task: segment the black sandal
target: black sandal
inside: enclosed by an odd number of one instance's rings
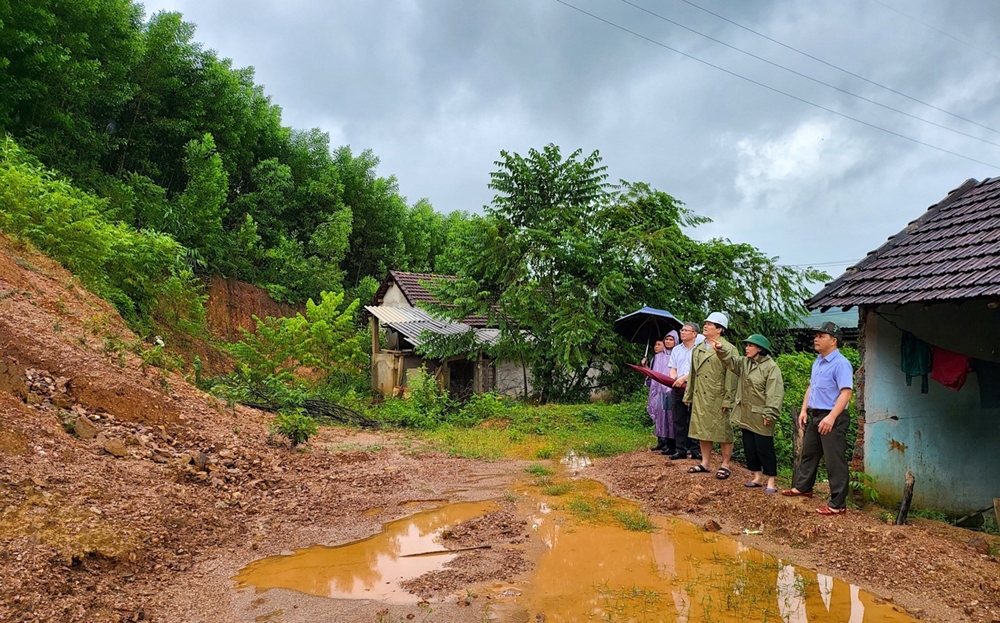
[[[688,469],[688,473],[708,473],[709,471],[705,466],[700,463]]]
[[[727,468],[721,466],[716,473],[716,479],[723,480],[728,479],[731,475],[731,471]]]

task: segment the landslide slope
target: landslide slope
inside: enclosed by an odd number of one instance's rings
[[[317,515],[332,523],[353,515],[362,501],[356,499],[363,490],[393,491],[410,478],[403,469],[375,469],[352,453],[296,452],[267,442],[268,415],[251,409],[229,407],[191,386],[177,373],[168,374],[143,362],[127,345],[139,343],[112,306],[90,293],[57,263],[0,235],[0,621],[80,621],[163,620],[161,597],[220,547],[254,549],[268,534],[309,525]]]

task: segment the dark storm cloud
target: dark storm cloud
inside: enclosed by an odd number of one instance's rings
[[[697,237],[720,236],[750,243],[793,264],[860,258],[967,178],[997,175],[996,170],[895,137],[708,67],[549,0],[272,2],[225,0],[158,0],[147,3],[148,10],[178,10],[198,26],[197,39],[242,66],[251,65],[290,125],[328,130],[333,144],[372,149],[382,160],[381,174],[394,174],[411,202],[426,196],[439,210],[480,209],[492,196],[486,185],[500,150],[522,151],[554,142],[569,151],[600,149],[613,178],[647,181],[716,221],[695,233]],[[748,27],[920,99],[999,129],[997,61],[988,51],[997,49],[1000,8],[988,0],[901,2],[886,3],[979,47],[965,46],[873,0],[834,3],[776,2],[737,3],[691,0]],[[615,0],[567,0],[572,4],[647,37],[774,88],[915,139],[991,163],[1000,163],[1000,148],[946,132],[774,68]],[[668,18],[800,72],[890,106],[1000,143],[1000,135],[937,112],[800,56],[676,0],[632,0]]]

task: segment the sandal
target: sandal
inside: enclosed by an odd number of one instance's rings
[[[748,488],[759,488],[763,486],[761,483],[756,482],[752,481],[747,481],[749,482],[745,482],[744,486]]]
[[[764,493],[767,494],[776,494],[778,493],[778,489],[776,488],[765,488]]]
[[[847,510],[846,508],[832,508],[827,505],[817,508],[817,513],[824,515],[837,515],[846,514]]]
[[[688,469],[688,473],[708,473],[709,471],[705,466],[700,463]]]
[[[720,467],[716,474],[716,478],[720,480],[724,480],[729,478],[732,472],[728,468]]]
[[[813,497],[813,492],[802,492],[792,489],[781,491],[781,495],[791,497],[797,497],[799,496],[809,498]]]

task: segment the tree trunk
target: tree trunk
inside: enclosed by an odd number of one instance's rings
[[[903,495],[901,505],[895,523],[897,525],[905,525],[912,498],[915,481],[914,475],[911,471],[907,471],[905,477],[905,482]]]

